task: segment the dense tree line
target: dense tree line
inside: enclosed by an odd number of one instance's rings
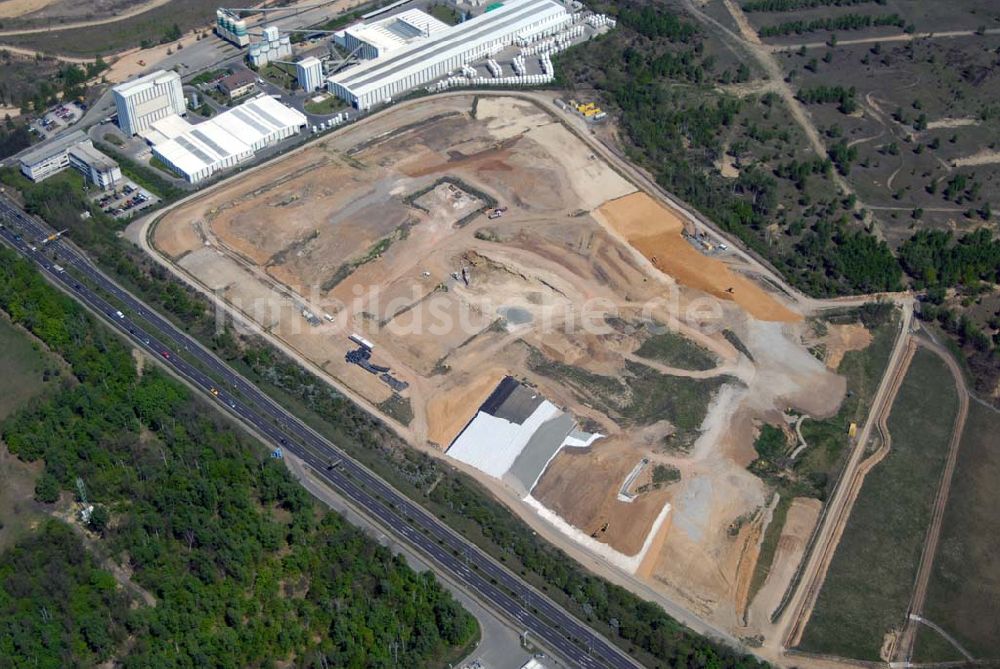
[[[834,17],[826,17],[810,20],[800,20],[783,22],[779,24],[761,27],[759,33],[761,37],[771,37],[820,31],[842,31],[859,30],[871,27],[892,26],[902,27],[906,24],[902,17],[897,14],[865,15],[852,13]]]
[[[974,286],[983,281],[993,284],[1000,283],[1000,241],[994,239],[991,229],[982,228],[956,239],[952,231],[932,230],[919,230],[899,248],[899,256],[903,266],[913,279],[917,288],[936,288],[962,285]]]
[[[128,348],[69,299],[45,283],[31,267],[6,250],[0,252],[0,307],[68,361],[78,381],[4,421],[1,434],[11,451],[24,460],[44,459],[45,473],[67,490],[81,476],[95,501],[112,512],[102,540],[111,555],[127,561],[135,582],[153,595],[157,604],[121,611],[121,605],[102,588],[65,600],[72,606],[87,607],[87,614],[63,617],[66,638],[82,637],[86,645],[54,643],[27,647],[15,643],[26,632],[21,619],[29,609],[36,618],[45,593],[28,590],[18,579],[0,579],[0,648],[15,645],[15,666],[87,666],[117,650],[123,667],[185,666],[260,667],[291,659],[307,665],[349,667],[418,667],[471,640],[476,623],[427,573],[420,575],[331,512],[318,514],[311,499],[280,464],[190,396],[185,387],[150,366],[140,376]],[[10,598],[29,598],[27,609],[10,610],[2,605]],[[70,572],[61,577],[70,589],[83,587]],[[29,544],[0,559],[0,565],[15,560]],[[122,623],[133,643],[119,645]]]
[[[0,159],[6,158],[17,153],[31,145],[32,139],[26,125],[16,123],[8,119],[0,129]]]
[[[811,104],[838,103],[840,111],[845,114],[850,114],[857,110],[857,104],[855,99],[856,91],[854,87],[846,88],[839,86],[830,86],[820,85],[812,87],[800,89],[796,96],[802,103]]]
[[[630,3],[622,6],[618,13],[618,20],[631,29],[648,38],[654,39],[658,38],[680,43],[689,43],[699,34],[697,27],[693,24],[680,18],[677,14],[649,4],[636,4]]]
[[[838,7],[847,6],[853,6],[875,2],[880,5],[885,5],[888,0],[751,0],[742,5],[744,12],[774,12],[793,11],[818,7],[834,6]]]

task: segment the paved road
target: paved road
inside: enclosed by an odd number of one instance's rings
[[[421,552],[436,566],[497,612],[530,632],[533,639],[573,666],[630,669],[641,665],[485,553],[303,423],[184,332],[117,285],[64,239],[42,246],[40,241],[54,231],[23,212],[7,199],[0,196],[0,237],[39,268],[45,277],[63,287],[79,301],[102,315],[140,348],[162,358],[165,364],[190,384],[215,397],[226,409],[266,441],[295,455],[346,498],[366,512],[401,541]],[[64,269],[72,269],[119,303],[114,305]],[[44,252],[57,252],[64,271],[60,269]]]

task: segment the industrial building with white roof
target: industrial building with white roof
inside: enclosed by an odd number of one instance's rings
[[[409,45],[392,51],[387,55],[340,72],[327,79],[327,89],[359,109],[366,110],[377,104],[390,101],[392,97],[445,76],[466,64],[497,52],[506,46],[521,40],[529,41],[558,31],[571,21],[571,15],[563,6],[553,0],[510,0],[498,8],[441,31],[435,32]]]
[[[449,30],[449,25],[418,9],[411,9],[371,23],[360,23],[349,27],[335,35],[335,42],[352,52],[356,51],[361,58],[372,59],[386,56],[395,51],[421,40]]]
[[[220,114],[214,118],[193,126],[177,116],[171,116],[156,122],[142,135],[151,143],[154,155],[189,182],[197,183],[217,172],[237,165],[249,159],[258,151],[295,134],[306,125],[307,119],[302,113],[288,107],[268,96],[261,96]]]

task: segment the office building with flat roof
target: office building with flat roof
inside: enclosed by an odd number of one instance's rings
[[[28,178],[37,183],[69,166],[68,150],[81,142],[90,141],[83,131],[77,130],[65,135],[48,141],[26,153],[19,159],[20,171]]]
[[[69,165],[80,172],[90,182],[105,190],[115,188],[122,179],[121,170],[118,163],[94,147],[89,140],[71,147],[68,151]]]

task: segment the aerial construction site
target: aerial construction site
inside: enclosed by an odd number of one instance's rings
[[[846,353],[870,346],[872,334],[855,320],[815,315],[765,281],[744,257],[702,234],[684,214],[636,186],[586,141],[584,121],[543,97],[452,93],[399,105],[181,202],[148,226],[145,238],[156,254],[244,322],[271,337],[343,391],[383,415],[413,446],[437,455],[477,478],[539,532],[611,579],[674,603],[742,639],[768,636],[770,615],[788,588],[820,511],[818,499],[792,500],[774,559],[762,578],[756,564],[777,500],[773,485],[747,467],[758,457],[753,445],[765,423],[793,436],[803,417],[822,420],[838,413],[847,393],[845,377],[835,372]]]

